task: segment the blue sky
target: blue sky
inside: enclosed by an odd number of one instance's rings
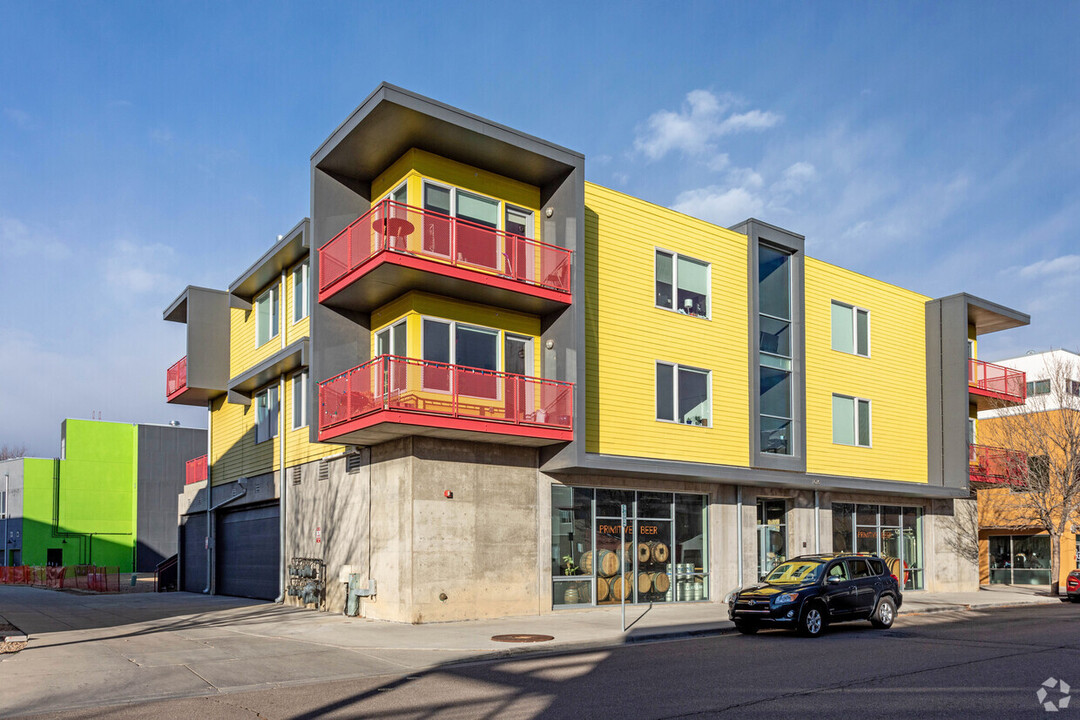
[[[983,338],[981,357],[999,358],[1053,346],[1080,350],[1080,181],[1079,3],[516,3],[6,3],[0,4],[0,345],[0,443],[26,443],[37,456],[58,454],[60,420],[100,412],[105,420],[205,424],[205,411],[164,404],[164,370],[185,353],[183,327],[162,321],[161,312],[187,283],[223,288],[308,211],[309,156],[320,142],[383,80],[583,152],[589,180],[729,226],[751,215],[806,235],[808,254],[936,297],[964,290],[1032,314],[1031,327]]]

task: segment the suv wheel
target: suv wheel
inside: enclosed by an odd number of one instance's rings
[[[887,629],[891,627],[896,617],[896,607],[894,601],[888,597],[883,597],[872,615],[870,619],[873,626],[880,629]]]
[[[749,635],[757,633],[760,628],[754,623],[744,621],[734,621],[735,629],[740,633]]]
[[[824,631],[827,623],[823,607],[817,603],[810,604],[800,619],[798,630],[799,634],[808,637],[819,637]]]

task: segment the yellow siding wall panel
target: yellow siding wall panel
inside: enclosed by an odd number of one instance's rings
[[[925,304],[928,297],[807,257],[805,263],[807,472],[927,483],[927,442]],[[832,394],[871,399],[872,448],[834,444],[832,434]],[[870,311],[870,358],[831,349],[831,305],[833,300]]]
[[[746,466],[749,462],[748,277],[747,239],[743,235],[596,185],[585,183],[585,256],[586,280],[585,297],[587,365],[587,451],[607,454]],[[655,362],[659,360],[711,370],[712,428],[656,421]],[[655,252],[656,248],[677,252],[710,263],[710,319],[697,318],[655,307]]]
[[[256,304],[253,298],[251,310],[230,308],[230,377],[235,377],[282,349],[280,334],[257,347],[257,321]],[[255,298],[273,286],[281,287],[280,278],[259,290]],[[279,313],[283,312],[285,297],[279,297]]]

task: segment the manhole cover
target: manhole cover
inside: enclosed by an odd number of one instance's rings
[[[555,638],[549,635],[529,634],[508,634],[506,635],[497,635],[491,637],[491,641],[513,643],[522,643],[543,642],[552,640]]]

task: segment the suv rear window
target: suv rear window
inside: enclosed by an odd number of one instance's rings
[[[847,560],[847,562],[851,572],[852,578],[855,579],[872,576],[871,575],[870,569],[865,560],[852,558]]]
[[[869,562],[872,569],[874,575],[880,575],[885,574],[885,565],[883,561],[879,559],[875,558],[868,558],[866,562]]]

